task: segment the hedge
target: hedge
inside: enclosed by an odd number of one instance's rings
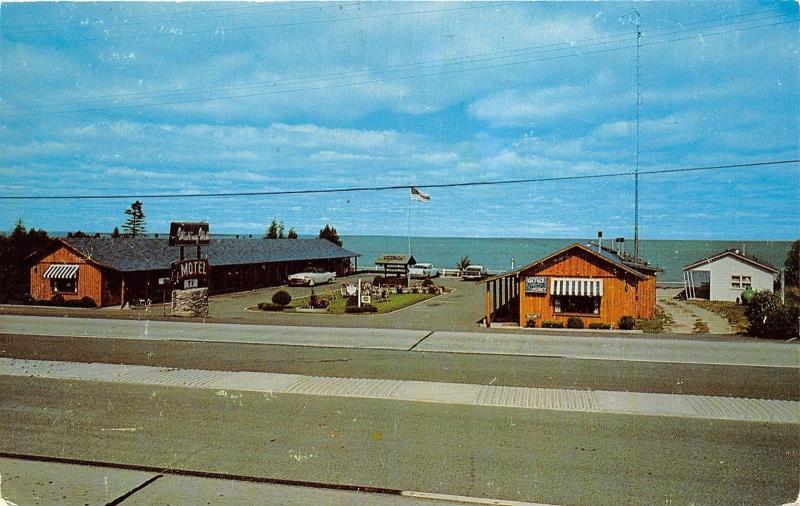
[[[590,329],[599,329],[608,330],[613,328],[612,324],[599,322],[593,322],[588,325],[589,330]]]
[[[542,324],[542,328],[564,328],[564,323],[559,321],[543,321]]]
[[[618,326],[620,330],[633,330],[635,326],[635,319],[631,316],[621,316]]]
[[[584,324],[583,320],[579,317],[569,317],[567,323],[567,328],[574,329],[582,329],[584,328]]]
[[[286,306],[284,305],[272,303],[262,302],[258,304],[258,309],[265,311],[283,311]]]

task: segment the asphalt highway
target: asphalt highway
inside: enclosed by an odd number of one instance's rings
[[[208,390],[0,376],[0,420],[0,454],[64,457],[122,465],[159,467],[330,485],[371,487],[556,504],[783,504],[793,501],[800,486],[800,465],[797,443],[800,438],[800,425],[688,419],[671,417],[562,412],[395,401]]]

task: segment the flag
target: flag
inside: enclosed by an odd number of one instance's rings
[[[420,191],[415,187],[411,186],[410,188],[411,194],[411,199],[418,200],[422,202],[426,203],[430,202],[430,196],[427,194]]]

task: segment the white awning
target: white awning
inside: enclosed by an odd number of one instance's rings
[[[603,280],[598,278],[551,278],[551,295],[563,295],[586,296],[599,297],[603,295]]]
[[[68,264],[51,264],[47,269],[43,275],[45,278],[56,279],[74,279],[77,277],[78,265]]]

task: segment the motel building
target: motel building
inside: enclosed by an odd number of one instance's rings
[[[550,255],[535,261],[516,270],[482,280],[486,285],[486,326],[499,323],[539,327],[546,321],[564,322],[565,327],[569,317],[581,317],[586,328],[592,323],[605,323],[617,328],[621,317],[626,316],[643,319],[655,318],[656,296],[656,275],[661,269],[624,254],[622,250],[615,250],[593,244],[586,245],[575,243]]]
[[[171,263],[180,259],[179,247],[169,246],[167,238],[107,238],[61,238],[50,248],[34,255],[30,275],[30,293],[34,300],[49,300],[58,293],[66,300],[78,300],[88,296],[99,306],[123,305],[127,302],[148,299],[153,301],[170,300],[171,288],[165,280],[171,276]],[[201,248],[202,256],[210,261],[210,273],[197,273],[207,275],[210,294],[242,291],[285,284],[289,275],[299,272],[311,266],[335,272],[341,276],[351,272],[351,262],[356,261],[360,254],[342,248],[324,239],[226,239],[213,239]],[[187,258],[191,258],[195,248],[190,246],[187,250]]]

